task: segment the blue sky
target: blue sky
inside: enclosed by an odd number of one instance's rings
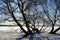
[[[56,8],[56,6],[54,0],[47,0],[47,4],[49,12],[49,13],[53,13],[54,10],[52,10]],[[40,6],[38,6],[38,10],[41,11],[42,9],[42,7]],[[14,14],[17,15],[19,16],[19,14]],[[2,3],[1,0],[0,1],[0,3]],[[0,6],[2,6],[1,4]],[[2,16],[2,15],[1,14],[1,16]]]

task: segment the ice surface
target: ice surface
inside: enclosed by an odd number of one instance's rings
[[[22,33],[14,32],[0,32],[0,40],[17,40],[17,38],[21,38],[22,36],[23,34],[24,36],[24,32],[22,35]],[[39,34],[34,34],[33,40],[39,40],[37,39],[41,40],[39,39],[44,40],[60,40],[60,36],[51,34],[43,33]],[[29,40],[30,36],[26,38],[21,39],[24,40]]]

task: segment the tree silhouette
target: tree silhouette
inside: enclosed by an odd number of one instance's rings
[[[4,14],[6,16],[4,19],[1,18],[1,20],[4,20],[4,23],[5,21],[10,21],[11,22],[14,21],[20,28],[26,34],[23,37],[25,37],[31,34],[30,34],[37,33],[37,32],[42,32],[43,28],[46,26],[46,28],[51,26],[52,29],[50,31],[49,33],[56,34],[56,32],[60,30],[60,27],[58,27],[57,29],[54,30],[54,28],[57,23],[57,21],[59,21],[59,16],[60,15],[59,12],[60,12],[60,6],[59,3],[60,1],[56,1],[56,0],[54,0],[54,2],[53,2],[54,4],[53,4],[54,6],[52,7],[51,5],[48,5],[48,0],[1,0],[1,3],[0,3],[1,5],[0,5],[0,13],[1,15]],[[26,31],[23,26],[24,25],[27,29]],[[23,21],[23,24],[21,24],[21,21]],[[51,9],[49,9],[50,7],[49,6],[51,6]],[[10,18],[12,18],[11,20]],[[43,24],[41,25],[41,24]],[[51,2],[52,2],[52,1]],[[51,4],[51,3],[50,3]],[[58,5],[57,5],[58,4]],[[52,11],[52,12],[51,11]],[[3,16],[4,17],[4,16]],[[9,20],[10,19],[10,20]],[[2,21],[1,21],[2,22]]]

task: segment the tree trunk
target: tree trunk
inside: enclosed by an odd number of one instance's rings
[[[55,33],[60,30],[60,27],[58,28],[54,31],[53,32]]]
[[[11,15],[14,20],[21,29],[21,31],[22,29],[24,33],[27,34],[27,33],[23,28],[21,24],[20,26],[20,22],[19,24],[13,13],[11,13]]]
[[[52,31],[51,29],[50,33],[53,33],[54,27],[55,24],[52,24]]]
[[[33,32],[29,29],[29,25],[25,17],[23,10],[21,10],[21,12],[23,16],[23,18],[24,20],[29,33]]]
[[[25,30],[24,29],[20,23],[18,22],[13,13],[12,9],[9,8],[9,5],[12,6],[9,4],[8,6],[8,3],[5,2],[5,3],[7,6],[8,11],[11,15],[13,19],[21,29],[21,31],[22,29],[24,33],[27,34],[27,31]]]
[[[18,2],[18,4],[19,10],[21,11],[23,18],[23,19],[25,23],[29,33],[32,33],[31,29],[30,31],[29,25],[25,17],[25,14],[23,8],[24,6],[23,5],[25,4],[21,3],[22,4],[20,9],[20,6]]]

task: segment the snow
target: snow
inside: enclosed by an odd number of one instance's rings
[[[22,33],[16,32],[0,32],[0,40],[16,40],[17,38],[21,38],[23,34],[24,35],[24,32],[22,35]],[[39,34],[35,34],[33,39],[36,40],[38,39],[36,38],[39,38],[43,40],[49,40],[47,39],[52,40],[60,40],[60,36],[51,34],[43,33]],[[29,40],[29,37],[25,38],[21,39],[23,40]]]
[[[0,27],[0,40],[16,40],[17,38],[21,38],[23,34],[24,36],[24,33],[21,33],[19,30],[20,29],[17,25],[17,27]],[[60,36],[58,35],[48,34],[49,31],[47,31],[52,29],[49,27],[48,28],[44,27],[42,31],[45,31],[45,33],[38,34],[34,35],[34,38],[32,39],[37,40],[37,38],[41,38],[43,40],[49,40],[47,39],[52,40],[60,40]],[[25,38],[21,40],[29,40],[29,37]],[[59,33],[60,31],[56,32]],[[57,28],[56,26],[55,30]],[[15,31],[16,29],[17,31]],[[45,28],[46,28],[46,29],[45,30]],[[17,30],[17,29],[18,29],[18,30]]]

